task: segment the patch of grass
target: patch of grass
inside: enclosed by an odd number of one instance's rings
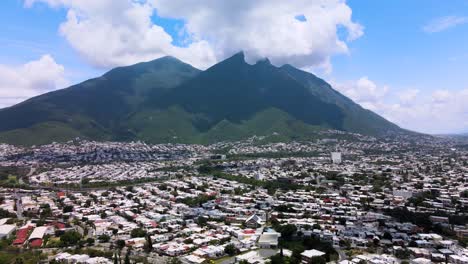
[[[7,187],[16,187],[20,186],[19,179],[16,175],[15,175],[10,174],[5,177],[6,176],[2,176],[0,179],[0,186]]]
[[[0,263],[11,264],[15,263],[34,264],[39,263],[47,257],[39,251],[31,251],[29,250],[24,252],[20,252],[19,249],[13,249],[13,248],[10,250],[6,250],[0,251]]]

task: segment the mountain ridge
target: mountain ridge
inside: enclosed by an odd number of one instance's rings
[[[408,132],[354,102],[334,89],[325,81],[312,74],[287,65],[276,67],[267,59],[260,60],[253,64],[247,64],[242,52],[201,71],[173,57],[168,56],[147,62],[112,69],[101,76],[66,88],[41,95],[4,109],[0,109],[0,142],[19,144],[42,144],[79,137],[96,140],[143,140],[154,143],[171,142],[196,143],[210,143],[214,141],[235,140],[257,135],[279,134],[284,140],[310,138],[317,130],[329,128],[375,136],[381,136]]]

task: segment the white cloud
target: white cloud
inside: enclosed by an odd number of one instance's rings
[[[360,104],[365,108],[372,110],[376,110],[381,101],[388,92],[388,86],[382,86],[380,87],[372,81],[367,77],[362,77],[355,81],[349,81],[342,83],[331,81],[333,87],[354,101]]]
[[[197,1],[197,4],[190,4],[185,0],[154,0],[159,15],[167,17],[181,18],[187,20],[186,29],[193,38],[207,40],[216,52],[217,58],[222,58],[243,49],[248,60],[254,61],[260,58],[268,57],[275,64],[291,63],[299,67],[330,67],[330,56],[349,52],[346,42],[338,37],[337,28],[342,27],[348,31],[347,40],[351,41],[363,35],[363,27],[351,20],[352,10],[342,0],[297,0],[293,1],[265,0],[252,1],[248,0],[232,1],[219,1],[205,0]],[[304,22],[295,18],[300,14],[305,18]]]
[[[88,0],[62,0],[62,4],[68,9],[67,18],[60,26],[60,32],[75,50],[79,52],[87,61],[96,66],[106,68],[131,64],[138,62],[152,60],[167,55],[172,55],[192,64],[205,68],[215,62],[215,58],[208,44],[204,41],[197,41],[184,48],[177,47],[172,44],[172,37],[161,27],[152,23],[151,18],[155,9],[148,3],[141,3],[141,1],[111,0],[92,1]],[[52,1],[53,5],[58,1]]]
[[[381,110],[381,114],[405,128],[430,133],[449,133],[465,131],[468,127],[468,106],[466,103],[468,100],[468,89],[451,91],[436,91],[431,94],[424,95],[418,100],[412,104],[400,104],[398,103],[386,105],[384,104]]]
[[[63,66],[56,63],[54,59],[49,55],[43,55],[40,59],[17,66],[0,65],[0,108],[9,106],[20,102],[28,98],[50,91],[65,87],[68,83],[64,76],[65,71]]]
[[[409,105],[414,103],[418,96],[420,92],[418,89],[407,89],[409,90],[405,90],[398,93],[398,98],[400,102],[400,104],[405,105]]]
[[[296,0],[292,1],[266,0],[253,1],[249,0],[223,1],[203,0],[197,1],[175,0],[27,0],[24,6],[31,6],[36,2],[44,2],[54,7],[62,6],[68,9],[67,19],[60,27],[60,32],[75,49],[94,65],[105,67],[110,67],[154,59],[166,55],[172,55],[201,68],[205,68],[243,49],[249,62],[267,56],[275,64],[291,63],[299,67],[310,67],[330,69],[330,57],[336,54],[348,54],[347,42],[360,37],[363,33],[363,27],[351,20],[352,11],[344,0]],[[151,17],[156,9],[160,17],[181,19],[186,22],[183,30],[189,44],[186,48],[172,45],[173,38],[161,27],[153,23]],[[340,39],[337,33],[338,28],[344,28],[348,33],[345,40]],[[295,19],[299,14],[306,18],[303,22]]]
[[[435,33],[440,32],[459,25],[463,24],[468,23],[468,17],[456,16],[447,16],[443,17],[440,17],[435,19],[431,21],[423,27],[423,31],[427,33]]]
[[[340,82],[331,82],[334,88],[355,101],[364,107],[377,113],[404,128],[425,133],[450,133],[464,131],[468,130],[468,89],[454,90],[437,90],[427,93],[423,93],[419,90],[414,88],[398,91],[394,91],[388,86],[377,84],[365,76],[355,81]]]

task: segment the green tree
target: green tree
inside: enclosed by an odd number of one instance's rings
[[[175,257],[173,257],[169,259],[166,263],[167,264],[182,264],[182,261]]]
[[[117,240],[116,243],[117,248],[120,250],[121,250],[125,247],[125,243],[126,244],[124,240]]]
[[[147,233],[144,229],[140,228],[136,228],[131,231],[131,236],[132,238],[141,237],[145,237]]]
[[[75,231],[68,231],[66,232],[60,236],[60,241],[62,246],[69,246],[76,245],[81,239],[81,234]]]
[[[100,243],[105,243],[110,241],[110,236],[106,234],[103,234],[99,236],[98,239]]]
[[[125,254],[124,264],[131,264],[130,257],[131,251],[132,250],[128,249],[126,255]]]
[[[67,205],[63,207],[63,213],[66,213],[73,212],[73,206],[71,205]]]
[[[148,253],[152,251],[153,249],[153,245],[151,237],[148,233],[146,236],[145,251]]]
[[[284,240],[291,240],[293,235],[296,233],[297,229],[296,225],[288,224],[287,225],[283,225],[275,227],[276,231],[281,233],[281,238]]]
[[[316,257],[312,257],[309,263],[318,264],[325,264],[327,263],[325,258],[321,256],[314,256]]]
[[[93,246],[95,242],[95,239],[93,238],[88,238],[87,237],[86,242],[88,245],[89,246]]]
[[[233,245],[235,244],[229,244],[225,246],[224,251],[224,252],[230,256],[234,256],[237,252],[237,248]]]
[[[400,249],[395,252],[395,256],[400,259],[408,259],[410,256],[410,251],[406,249]]]

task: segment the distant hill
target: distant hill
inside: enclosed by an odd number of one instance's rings
[[[67,88],[35,97],[14,106],[0,110],[0,142],[29,145],[69,140],[78,137],[97,140],[143,140],[153,143],[170,142],[205,143],[246,138],[254,135],[263,136],[275,135],[279,140],[306,139],[313,137],[317,131],[327,128],[378,136],[408,132],[376,114],[363,108],[335,90],[326,82],[310,73],[299,70],[289,65],[275,67],[266,59],[251,65],[245,62],[243,53],[239,53],[203,71],[199,70],[172,57],[165,57],[152,61],[114,69],[101,76]]]

